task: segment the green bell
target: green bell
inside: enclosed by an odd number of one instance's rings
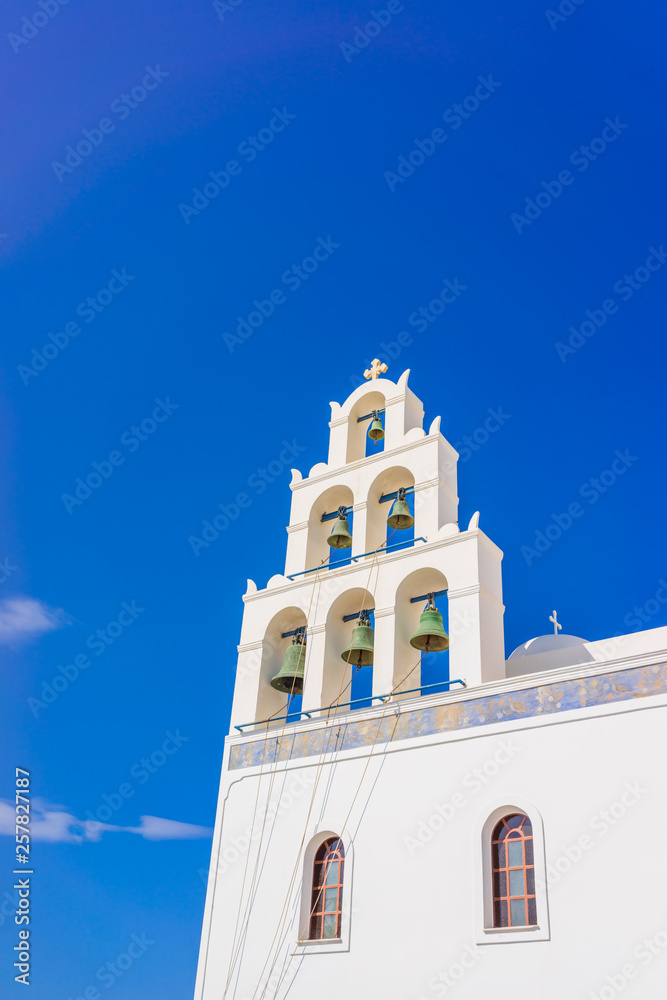
[[[327,539],[328,543],[332,548],[341,549],[351,548],[352,542],[352,536],[349,529],[349,524],[345,516],[346,508],[342,505],[338,510],[338,516],[331,532]]]
[[[345,662],[358,667],[372,665],[373,661],[374,641],[374,632],[367,612],[361,612],[358,622],[354,627],[350,644],[340,656]]]
[[[412,647],[425,652],[437,652],[447,650],[449,646],[449,640],[444,628],[442,615],[435,606],[433,597],[429,595],[429,602],[421,615],[418,629],[409,642]]]
[[[306,637],[304,632],[300,631],[293,637],[291,645],[287,649],[281,669],[270,681],[271,686],[278,691],[291,695],[301,695],[303,691],[304,672],[306,653]]]
[[[408,529],[414,525],[414,519],[410,512],[408,504],[405,499],[405,488],[398,489],[398,496],[392,507],[391,512],[387,520],[388,526],[395,529]]]
[[[368,437],[377,445],[377,441],[384,438],[385,434],[379,415],[377,411],[373,411],[373,419],[368,432]]]

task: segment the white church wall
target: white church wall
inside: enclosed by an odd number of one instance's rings
[[[286,956],[294,955],[281,991],[291,980],[290,1000],[338,998],[342,992],[402,1000],[444,995],[442,974],[450,976],[452,995],[473,1000],[486,996],[515,1000],[517,983],[540,983],[539,995],[547,1000],[599,992],[628,962],[644,977],[639,995],[648,1000],[662,996],[662,978],[635,953],[644,938],[660,932],[667,922],[661,893],[646,890],[667,876],[662,837],[667,811],[664,789],[664,735],[667,696],[567,712],[563,715],[404,741],[404,746],[377,747],[369,764],[367,751],[349,751],[318,769],[318,760],[305,759],[278,766],[271,793],[275,805],[282,790],[288,804],[265,827],[261,853],[262,878],[258,881],[247,928],[247,948],[235,997],[252,998],[264,960],[284,972]],[[538,907],[540,926],[536,931],[490,931],[493,947],[484,946],[483,850],[480,826],[504,802],[508,808],[526,804],[536,830],[542,817],[545,861],[542,892],[549,910]],[[335,833],[347,829],[355,844],[348,926],[349,948],[341,950],[322,942],[317,955],[298,948],[303,854],[322,822]],[[257,792],[257,768],[240,776],[236,771],[217,822],[225,821],[217,894],[226,901],[213,914],[206,989],[199,984],[198,1000],[221,1000],[245,865],[245,852],[233,848],[251,840],[250,873],[254,868],[260,833],[247,831]],[[286,792],[297,773],[305,792],[297,797]],[[272,779],[264,774],[262,804]]]

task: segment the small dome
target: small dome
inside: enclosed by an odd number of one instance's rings
[[[509,659],[516,659],[522,657],[564,649],[568,647],[581,646],[589,640],[566,634],[548,634],[532,638],[515,649],[510,655]]]

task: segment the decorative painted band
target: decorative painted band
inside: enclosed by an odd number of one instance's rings
[[[378,718],[336,723],[333,717],[329,726],[268,739],[238,744],[232,747],[229,760],[230,770],[331,753],[422,736],[545,715],[667,693],[667,662],[582,678],[567,679],[558,684],[541,685],[490,697],[482,697],[394,713]]]

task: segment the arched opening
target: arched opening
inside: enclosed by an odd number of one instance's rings
[[[395,605],[395,643],[394,686],[400,685],[399,691],[411,691],[416,688],[425,694],[446,690],[449,679],[449,649],[440,652],[416,649],[411,644],[411,640],[419,628],[421,618],[429,601],[428,595],[434,595],[435,605],[442,616],[444,631],[448,634],[448,618],[447,579],[441,571],[431,568],[425,568],[416,571],[403,580],[397,589]]]
[[[344,592],[333,603],[327,616],[325,649],[324,682],[323,688],[327,693],[325,704],[336,704],[345,706],[350,702],[360,698],[371,698],[373,665],[359,665],[359,660],[367,658],[351,651],[343,659],[343,655],[350,647],[356,626],[360,625],[359,613],[363,611],[370,612],[374,611],[374,598],[370,593],[362,588],[354,588]],[[363,707],[363,704],[355,704],[352,708]],[[373,614],[370,618],[371,629],[373,626]],[[344,707],[341,711],[348,711],[349,707]],[[369,633],[362,633],[362,637],[366,637]]]
[[[384,439],[374,446],[373,441],[368,438],[368,431],[372,421],[371,414],[376,410],[386,432],[385,409],[385,399],[384,394],[376,390],[371,390],[355,402],[348,419],[348,428],[346,462],[350,463],[371,455],[380,453],[384,448]]]
[[[504,797],[486,804],[476,823],[478,832],[472,833],[476,859],[474,879],[477,885],[475,913],[475,934],[477,943],[504,943],[510,940],[518,942],[550,939],[550,926],[544,825],[536,805],[526,799],[513,797],[509,800]],[[484,769],[490,774],[490,764],[500,768],[512,758],[512,751],[501,743],[493,757],[487,760]],[[505,934],[508,928],[512,929],[511,935]]]
[[[322,494],[314,503],[311,509],[308,527],[308,537],[306,551],[306,570],[325,565],[331,568],[349,563],[351,559],[351,547],[338,549],[329,546],[327,539],[335,525],[339,507],[346,507],[350,534],[353,530],[353,514],[351,509],[354,502],[352,491],[347,487],[341,485],[331,487]],[[325,520],[321,519],[326,515],[332,515]]]
[[[407,547],[414,544],[414,528],[390,527],[386,521],[394,509],[396,499],[392,496],[402,489],[407,490],[405,499],[414,518],[414,490],[415,480],[413,475],[406,467],[396,467],[384,471],[374,480],[368,492],[367,501],[367,522],[365,551],[374,551],[381,546],[390,546]]]
[[[300,714],[302,697],[300,683],[285,683],[286,691],[276,690],[270,683],[279,674],[284,663],[286,655],[296,636],[290,634],[307,627],[306,617],[302,609],[295,607],[290,607],[276,614],[269,624],[265,633],[262,645],[261,678],[257,721],[273,716],[282,717],[289,711],[290,716],[294,713],[296,721]],[[297,665],[303,663],[304,673],[308,660],[308,647],[306,634],[305,655],[296,658]]]
[[[315,855],[313,867],[308,936],[310,940],[323,940],[340,939],[343,911],[344,866],[345,854],[343,843],[339,837],[331,837],[323,841]]]
[[[532,825],[527,815],[516,812],[505,816],[496,824],[491,837],[493,890],[493,926],[497,928],[533,926],[537,924],[537,911],[535,877],[535,867]]]

